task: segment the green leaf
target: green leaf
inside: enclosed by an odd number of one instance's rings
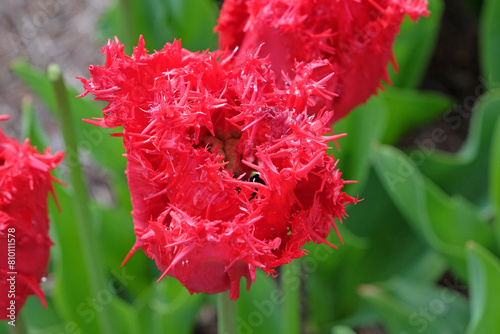
[[[93,293],[86,278],[89,274],[83,266],[82,244],[73,219],[79,216],[75,213],[73,203],[74,199],[71,191],[58,190],[58,199],[65,211],[59,213],[55,207],[54,202],[50,204],[51,208],[53,225],[52,233],[56,234],[53,255],[55,287],[54,296],[55,309],[66,322],[64,324],[78,324],[77,329],[87,333],[100,333],[99,327],[96,320],[101,312],[107,308],[110,315],[108,321],[113,324],[113,330],[122,333],[132,333],[139,332],[135,319],[135,315],[130,306],[117,296],[113,280],[109,279],[108,284],[96,293]],[[74,121],[81,125],[76,134],[79,139],[78,144],[90,151],[120,178],[124,179],[123,172],[126,160],[120,157],[122,149],[118,140],[114,146],[103,140],[104,136],[102,130],[81,123],[81,117],[89,118],[99,113],[95,104],[75,98],[76,92],[72,90],[67,95],[76,114]],[[38,95],[51,111],[55,111],[56,105],[55,94],[46,75],[40,71],[33,69],[27,63],[16,62],[13,67],[13,71]],[[40,147],[46,147],[43,131],[36,120],[28,100],[25,106],[24,133],[30,136]],[[67,152],[66,162],[69,167],[76,156],[76,152]],[[55,325],[57,331],[67,331],[67,327]],[[99,149],[92,149],[99,145]],[[119,273],[119,277],[125,277]]]
[[[96,315],[96,310],[86,304],[87,298],[91,298],[93,294],[89,283],[87,279],[88,275],[86,267],[82,265],[84,258],[81,250],[83,246],[80,239],[77,227],[73,220],[76,215],[72,202],[72,197],[69,191],[56,185],[57,198],[60,205],[64,208],[64,212],[59,212],[53,201],[49,202],[50,207],[52,228],[56,235],[54,239],[55,246],[52,250],[51,257],[53,263],[54,273],[54,301],[59,314],[66,320],[81,324],[82,331],[92,333],[100,333]],[[78,289],[73,288],[78,285]]]
[[[22,106],[22,138],[30,138],[30,145],[37,147],[38,151],[42,152],[41,151],[48,146],[48,138],[36,115],[33,107],[33,103],[32,98],[29,94],[23,97]]]
[[[386,129],[380,142],[388,144],[396,144],[401,138],[412,130],[424,125],[437,118],[451,108],[453,102],[452,99],[440,93],[430,92],[422,92],[410,89],[405,89],[393,87],[388,87],[385,92],[381,93],[380,97],[384,102],[388,112]]]
[[[348,207],[349,217],[338,227],[345,243],[337,251],[320,244],[308,248],[312,252],[302,260],[310,268],[305,279],[308,293],[308,304],[311,327],[322,333],[330,330],[333,322],[354,327],[363,325],[370,316],[356,292],[357,286],[389,279],[395,275],[432,282],[438,279],[446,269],[446,264],[440,255],[433,251],[425,241],[415,237],[415,233],[409,226],[390,198],[374,171],[371,169],[367,179],[367,183],[360,193],[364,200],[353,206]]]
[[[460,198],[450,198],[430,181],[424,178],[414,164],[401,152],[394,148],[382,145],[375,153],[376,158],[375,165],[378,175],[387,191],[396,205],[416,232],[436,250],[446,256],[456,273],[465,278],[465,255],[462,250],[466,240],[476,240],[487,247],[492,247],[493,241],[490,228],[474,206]]]
[[[46,293],[47,308],[44,308],[38,299],[34,296],[28,297],[21,313],[22,319],[26,319],[29,333],[47,333],[55,328],[60,328],[64,330],[64,322],[57,313],[52,300],[46,287],[42,285],[42,287]],[[77,323],[71,323],[68,327],[76,327]]]
[[[120,138],[107,138],[109,133],[116,132],[116,130],[104,129],[95,126],[82,121],[82,119],[89,119],[93,117],[97,117],[102,114],[97,104],[83,99],[76,98],[77,92],[69,87],[68,92],[68,97],[73,115],[73,121],[76,126],[76,134],[79,147],[87,154],[91,154],[98,163],[102,166],[113,172],[115,177],[122,182],[126,182],[123,172],[126,166],[126,160],[121,156],[124,151]],[[57,107],[54,90],[46,74],[39,70],[32,67],[27,62],[17,61],[12,64],[11,70],[36,94],[52,113],[56,114]],[[70,166],[74,163],[77,156],[76,152],[66,151],[65,161]]]
[[[442,286],[438,287],[413,280],[392,279],[389,281],[374,285],[367,285],[360,287],[359,292],[363,299],[370,303],[383,322],[389,333],[420,333],[461,334],[466,326],[468,318],[468,309],[466,299],[450,286]]]
[[[342,171],[344,180],[354,180],[358,183],[350,184],[345,185],[345,191],[354,196],[363,188],[368,176],[370,153],[374,142],[378,142],[384,130],[386,121],[386,108],[382,100],[378,97],[372,97],[367,103],[358,107],[346,117],[335,123],[333,129],[336,134],[347,133],[347,137],[338,140],[339,151],[331,150],[333,154],[339,161],[338,169]],[[330,143],[331,147],[337,145],[336,143]]]
[[[73,205],[73,197],[70,190],[56,186],[57,199],[64,211],[59,212],[53,201],[49,201],[53,231],[55,235],[54,241],[55,245],[52,251],[51,258],[54,264],[54,302],[58,313],[67,321],[76,322],[83,333],[101,333],[97,321],[99,312],[106,308],[110,317],[109,321],[113,326],[113,330],[119,333],[134,333],[138,331],[136,317],[130,306],[117,296],[117,292],[112,279],[108,276],[107,284],[94,294],[87,279],[88,275],[84,264],[84,258],[82,252],[83,247],[77,227],[74,223],[75,211]],[[121,275],[127,280],[132,280],[136,277]]]
[[[447,243],[459,246],[463,245],[468,240],[475,240],[490,249],[493,245],[493,240],[490,227],[486,219],[482,216],[477,207],[461,197],[450,197],[429,180],[424,179],[424,184],[426,192],[427,205],[427,209],[434,233],[442,240]]]
[[[331,334],[356,334],[356,332],[350,328],[345,326],[334,326],[331,331]]]
[[[472,241],[467,244],[467,260],[469,272],[471,312],[471,319],[466,334],[500,333],[500,323],[498,320],[498,297],[500,294],[500,260],[481,246]]]
[[[454,154],[438,151],[435,144],[450,139],[446,134],[441,135],[439,141],[434,138],[429,138],[416,142],[417,148],[407,152],[423,173],[449,194],[459,194],[476,204],[483,206],[489,202],[489,162],[491,151],[492,139],[496,122],[500,115],[500,90],[489,91],[481,97],[475,105],[473,110],[469,135],[465,143],[458,153]],[[471,107],[460,108],[460,114],[446,114],[442,119],[454,129],[457,129],[465,119],[471,117]]]
[[[492,200],[496,214],[496,220],[495,224],[496,232],[497,244],[500,245],[500,117],[499,117],[496,124],[492,141],[490,161],[490,191]]]
[[[441,275],[443,267],[439,265],[440,261],[436,258],[428,244],[422,239],[416,238],[413,226],[407,222],[406,216],[393,199],[393,194],[385,187],[384,182],[372,168],[366,188],[362,191],[363,201],[347,209],[349,216],[344,223],[348,229],[358,236],[363,238],[368,247],[363,257],[354,261],[349,261],[351,267],[357,268],[357,274],[364,278],[361,283],[368,283],[376,281],[386,280],[395,275],[403,275],[410,278],[425,263],[433,263],[437,266],[424,272],[419,272],[419,277],[423,280],[432,281]],[[391,258],[391,261],[379,261],[383,258]]]
[[[75,226],[78,233],[74,236],[81,245],[78,250],[83,261],[79,262],[80,267],[79,274],[88,282],[89,294],[84,304],[80,303],[76,310],[80,315],[86,313],[95,318],[100,333],[108,333],[114,330],[121,332],[129,332],[135,329],[131,310],[116,296],[114,287],[106,281],[106,275],[101,261],[99,244],[95,242],[95,227],[90,222],[94,222],[89,205],[90,201],[80,162],[77,156],[69,172],[70,180],[69,184],[73,199],[72,208],[75,214],[72,222]],[[57,109],[61,124],[62,131],[67,151],[71,150],[78,152],[79,147],[73,122],[71,108],[61,71],[57,64],[49,64],[47,75],[53,87],[57,102]],[[117,321],[123,317],[126,321]]]
[[[134,244],[136,239],[134,233],[132,217],[129,211],[120,207],[108,208],[97,206],[95,209],[97,222],[100,229],[99,233],[100,243],[104,260],[108,269],[113,273],[119,283],[128,293],[132,294],[131,298],[132,300],[146,289],[150,283],[157,279],[157,270],[150,270],[150,266],[153,261],[147,257],[140,251],[130,257],[124,266],[120,267],[123,261]],[[133,275],[135,279],[125,279]],[[123,291],[122,295],[127,295]]]
[[[7,329],[11,326],[9,325],[8,325],[7,321],[4,321],[0,322],[0,334],[9,334],[9,330]]]
[[[286,301],[282,307],[282,316],[281,318],[282,322],[281,327],[284,332],[291,334],[301,334],[301,288],[302,284],[296,284],[296,280],[300,280],[302,271],[301,268],[302,262],[304,258],[301,259],[295,259],[290,263],[280,266],[280,271],[281,287]]]
[[[208,48],[212,48],[216,46],[216,36],[213,30],[217,22],[218,12],[213,0],[185,0],[181,2],[174,0],[169,0],[172,6],[179,6],[178,10],[170,17],[172,24],[172,30],[175,31],[177,37],[182,39],[183,46],[191,51],[204,50]]]
[[[428,17],[421,17],[417,23],[413,23],[407,16],[401,27],[401,33],[397,36],[393,47],[395,58],[398,64],[398,75],[389,64],[390,79],[395,87],[410,88],[415,88],[420,84],[429,62],[438,36],[437,31],[438,31],[444,6],[442,0],[431,0],[428,7],[431,13]]]
[[[242,279],[240,286],[240,296],[238,300],[238,333],[242,334],[251,332],[270,333],[281,333],[280,325],[281,309],[286,301],[283,291],[276,286],[276,282],[271,276],[267,276],[262,270],[257,270],[256,275],[256,280],[252,284],[251,291],[246,291],[246,282]],[[289,279],[297,279],[295,276]]]
[[[174,36],[171,30],[165,27],[161,19],[165,14],[166,10],[164,7],[166,2],[154,0],[143,2],[135,0],[120,0],[115,2],[108,10],[103,13],[100,19],[97,31],[103,42],[116,36],[125,47],[126,52],[130,54],[139,39],[139,35],[143,35],[148,49],[160,50],[167,41],[173,40]],[[159,31],[163,34],[163,39],[159,38]],[[153,30],[154,25],[158,27],[157,31]]]
[[[357,278],[353,279],[348,275],[353,271],[350,264],[359,263],[364,257],[365,253],[368,249],[368,240],[356,236],[344,227],[339,225],[338,227],[344,241],[343,247],[333,231],[329,234],[328,241],[338,246],[338,250],[324,244],[319,245],[310,243],[303,248],[310,252],[301,259],[302,263],[302,272],[301,276],[307,292],[309,316],[309,321],[313,327],[318,328],[328,327],[332,319],[340,317],[355,309],[355,302],[351,297],[360,279],[365,277],[357,276],[358,272],[353,275]],[[349,217],[348,222],[352,223]]]
[[[500,0],[484,0],[480,21],[480,52],[479,52],[482,71],[483,75],[486,79],[490,87],[500,87],[500,65],[498,61],[498,56],[500,53],[500,21],[498,18],[500,15]]]
[[[192,51],[203,50],[216,47],[216,36],[213,31],[217,18],[217,8],[212,0],[187,0],[183,1],[169,0],[153,0],[144,2],[139,0],[120,0],[101,17],[99,33],[105,40],[117,35],[126,48],[127,52],[132,51],[132,46],[137,44],[139,35],[143,35],[146,42],[146,47],[150,50],[160,50],[167,43],[171,43],[175,39],[181,39],[183,47]]]
[[[141,333],[161,334],[165,333],[188,334],[193,333],[196,318],[203,299],[203,295],[190,295],[186,288],[181,285],[175,278],[167,277],[159,283],[152,283],[149,287],[136,301],[136,305],[141,323]]]

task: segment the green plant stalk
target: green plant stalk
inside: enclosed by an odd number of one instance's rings
[[[30,131],[31,126],[32,128],[32,124],[34,121],[34,114],[33,107],[32,98],[30,95],[26,95],[23,97],[21,109],[22,111],[22,118],[21,135],[23,139],[29,137]]]
[[[496,241],[499,249],[500,249],[500,132],[500,118],[498,118],[495,127],[493,138],[491,151],[490,166],[490,192],[492,200],[494,207],[494,211],[496,215],[495,222]]]
[[[285,300],[283,307],[282,327],[283,333],[292,334],[301,334],[301,319],[300,296],[300,288],[301,284],[297,284],[300,280],[300,259],[294,259],[292,262],[281,267],[282,287]]]
[[[218,334],[237,334],[237,302],[230,300],[230,295],[229,291],[218,293],[217,300],[217,306],[218,328]]]
[[[133,6],[131,0],[120,0],[119,5],[121,10],[123,23],[123,27],[126,37],[124,45],[130,47],[139,36],[134,36],[135,28],[135,24],[133,12]]]
[[[88,282],[93,296],[97,296],[101,289],[105,289],[104,278],[102,274],[102,267],[98,253],[98,246],[92,237],[91,224],[92,219],[89,207],[90,201],[80,162],[78,158],[78,145],[74,126],[72,122],[70,105],[67,95],[66,89],[59,66],[55,64],[50,64],[48,68],[48,76],[53,86],[57,102],[57,107],[61,123],[61,126],[67,151],[76,152],[75,164],[69,168],[70,185],[73,191],[76,216],[75,219],[82,243],[82,252],[84,260],[82,264],[86,270],[84,272],[88,273]],[[101,329],[102,333],[113,333],[112,327],[109,321],[112,318],[108,315],[109,309],[105,307],[102,311],[96,313],[97,320]]]
[[[9,331],[10,333],[15,334],[26,334],[28,333],[26,325],[24,319],[21,315],[18,314],[15,320],[15,326],[8,325]]]

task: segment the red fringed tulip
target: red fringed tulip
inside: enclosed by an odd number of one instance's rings
[[[242,63],[247,52],[255,53],[256,49],[261,48],[260,55],[269,56],[274,71],[280,76],[277,80],[279,87],[287,87],[291,81],[287,77],[293,77],[294,62],[309,62],[319,59],[327,60],[331,67],[322,67],[314,76],[324,77],[329,73],[336,73],[326,84],[326,88],[337,96],[330,100],[320,99],[315,107],[310,108],[309,113],[316,113],[325,106],[335,111],[332,122],[345,116],[356,106],[363,103],[381,87],[381,80],[389,81],[387,67],[389,60],[396,66],[392,51],[392,46],[404,16],[407,13],[413,20],[417,20],[419,15],[427,15],[427,0],[289,0],[225,0],[220,15],[216,30],[219,34],[219,43],[222,50],[236,51]]]
[[[90,66],[91,79],[81,79],[87,92],[110,104],[103,110],[104,118],[88,122],[107,127],[123,126],[123,142],[126,149],[128,180],[133,207],[133,217],[137,239],[131,253],[140,248],[154,260],[163,274],[175,277],[192,293],[218,293],[230,289],[232,299],[238,298],[240,278],[246,276],[248,289],[254,279],[257,266],[269,274],[275,274],[274,268],[301,256],[306,252],[300,248],[307,242],[324,242],[331,228],[336,228],[334,218],[341,220],[345,213],[344,206],[357,201],[342,192],[344,182],[333,158],[325,153],[328,141],[342,136],[324,136],[331,113],[321,111],[314,117],[307,116],[307,109],[314,105],[317,97],[332,98],[321,80],[312,80],[312,70],[329,65],[321,61],[308,64],[297,64],[294,78],[290,84],[292,91],[281,90],[277,87],[268,61],[248,54],[242,67],[234,67],[233,58],[209,53],[192,53],[181,48],[180,42],[166,45],[161,51],[147,54],[142,36],[131,57],[126,55],[117,39],[102,50],[107,56],[105,66]]]
[[[49,192],[53,193],[52,181],[56,180],[49,174],[63,159],[63,152],[58,152],[52,156],[48,150],[43,154],[37,153],[36,149],[31,147],[28,140],[21,144],[14,139],[6,137],[0,129],[0,247],[2,254],[0,268],[0,320],[13,320],[21,309],[28,295],[36,295],[45,307],[44,294],[39,285],[42,278],[46,273],[52,242],[48,234],[49,226],[49,220],[47,212],[47,197]]]

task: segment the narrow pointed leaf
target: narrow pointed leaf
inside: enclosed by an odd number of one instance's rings
[[[387,119],[387,126],[382,137],[381,142],[387,144],[396,144],[402,137],[418,127],[437,119],[452,107],[452,99],[442,94],[433,92],[422,92],[414,90],[393,87],[389,87],[386,91],[380,94],[380,98],[384,101],[388,112]],[[443,129],[438,131],[434,134],[435,140],[440,140],[444,133]]]
[[[469,134],[466,141],[458,153],[454,154],[437,150],[437,143],[431,138],[418,142],[417,147],[407,152],[409,156],[419,160],[418,166],[422,173],[428,177],[441,188],[450,194],[459,194],[475,204],[483,205],[489,201],[489,175],[491,147],[495,124],[500,116],[500,90],[493,90],[486,93],[478,99],[472,111],[472,106],[466,108],[461,106],[459,114],[445,114],[442,119],[454,129],[458,127],[472,116]],[[451,138],[445,134],[444,143]],[[485,89],[483,86],[478,92]],[[423,155],[424,159],[418,159]]]
[[[500,332],[500,323],[498,320],[498,297],[500,294],[500,260],[491,253],[478,244],[470,241],[467,245],[467,260],[469,273],[471,308],[471,318],[466,334],[496,333]]]
[[[480,48],[481,66],[483,75],[488,82],[490,87],[500,87],[500,65],[498,61],[498,56],[500,53],[500,20],[498,20],[500,13],[500,0],[484,0],[480,21]]]
[[[490,167],[490,188],[491,196],[493,204],[493,210],[496,214],[495,228],[496,232],[496,236],[497,244],[500,244],[500,116],[495,128],[491,150]]]
[[[184,334],[188,334],[193,333],[196,318],[203,299],[203,295],[190,295],[188,291],[175,279],[168,277],[158,283],[152,283],[136,301],[136,305],[141,323],[141,332],[155,334],[169,333]]]
[[[238,300],[238,333],[241,334],[250,332],[273,333],[279,333],[283,332],[280,328],[280,324],[281,310],[286,302],[285,296],[282,290],[277,287],[275,281],[272,277],[268,276],[262,271],[258,269],[255,282],[252,285],[251,291],[246,291],[244,279],[242,280],[240,288],[240,296]],[[289,279],[297,279],[295,275]]]
[[[383,101],[380,97],[372,97],[367,103],[358,107],[346,117],[335,123],[333,129],[336,134],[347,133],[347,137],[339,139],[336,143],[329,143],[333,147],[331,154],[339,160],[339,168],[343,173],[344,180],[354,180],[358,183],[346,185],[346,191],[354,196],[364,187],[369,170],[369,164],[370,154],[373,143],[378,142],[383,133],[386,128],[386,122],[387,114],[386,107]],[[337,144],[340,150],[334,148]]]
[[[114,172],[114,176],[123,182],[125,178],[123,174],[126,164],[126,160],[122,157],[123,149],[120,138],[107,138],[112,131],[98,128],[82,121],[82,119],[88,119],[100,114],[100,108],[97,104],[85,99],[79,99],[75,97],[80,93],[68,87],[67,92],[67,97],[73,112],[72,117],[73,123],[79,125],[76,127],[75,134],[79,145],[87,154],[91,154],[99,164]],[[56,96],[49,79],[44,72],[34,68],[26,62],[17,61],[12,64],[11,69],[41,100],[53,114],[57,117],[56,113],[57,107],[55,96]],[[77,157],[75,152],[67,150],[65,159],[68,164],[74,163]]]
[[[389,333],[420,333],[461,334],[466,326],[468,317],[468,309],[466,299],[450,286],[434,286],[416,281],[397,279],[393,279],[387,282],[360,287],[359,292],[363,299],[370,303],[383,322]]]
[[[396,74],[391,65],[389,65],[390,77],[395,87],[414,88],[418,86],[425,72],[431,56],[438,36],[437,32],[439,28],[444,6],[442,0],[431,0],[428,7],[430,14],[428,18],[422,17],[416,24],[407,18],[401,27],[401,33],[396,37],[396,41],[393,48],[396,59],[398,63],[398,74]]]
[[[459,198],[450,198],[430,181],[424,178],[420,173],[418,169],[403,153],[392,147],[383,146],[377,149],[375,165],[378,175],[387,191],[396,205],[416,232],[420,234],[433,248],[447,257],[458,275],[465,277],[466,268],[463,246],[467,240],[476,240],[490,248],[493,244],[491,229],[475,207],[463,199]]]

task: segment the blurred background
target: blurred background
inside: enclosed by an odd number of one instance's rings
[[[341,150],[331,148],[345,179],[360,181],[346,186],[346,191],[365,200],[348,208],[349,216],[340,228],[345,244],[335,251],[323,245],[306,245],[311,253],[284,270],[276,280],[260,272],[249,293],[242,287],[238,315],[239,333],[330,333],[335,334],[500,333],[496,300],[500,295],[499,223],[500,195],[500,61],[500,0],[429,0],[430,15],[414,24],[405,20],[394,48],[399,67],[397,76],[391,68],[392,85],[334,126],[335,133],[347,132],[349,136],[339,141]],[[86,0],[3,0],[0,9],[0,113],[12,116],[10,121],[1,123],[5,133],[20,140],[28,137],[40,148],[50,146],[55,150],[64,149],[54,92],[45,70],[50,63],[59,64],[66,82],[79,149],[67,152],[66,161],[56,175],[70,186],[56,188],[63,213],[59,213],[51,200],[52,237],[55,243],[46,280],[42,285],[49,305],[45,310],[35,296],[30,297],[21,313],[28,333],[216,333],[215,297],[201,294],[192,296],[170,276],[155,284],[160,274],[152,261],[138,251],[124,267],[119,266],[134,242],[130,200],[124,174],[125,166],[120,139],[107,136],[110,131],[83,124],[80,119],[98,116],[103,105],[73,97],[83,91],[75,76],[88,77],[88,64],[104,64],[104,58],[99,52],[109,37],[118,36],[129,52],[143,33],[148,50],[158,49],[175,38],[182,38],[183,46],[192,51],[217,48],[217,38],[213,31],[222,1],[207,0]],[[91,232],[92,240],[83,240],[74,221],[80,219],[74,192],[85,192],[89,220],[84,222]],[[71,183],[70,172],[81,162],[88,191]],[[85,249],[91,249],[96,259],[91,263],[84,258]],[[285,280],[288,288],[284,298],[271,298],[284,289]],[[6,323],[1,323],[0,333],[7,333]],[[96,276],[97,287],[87,283]]]

